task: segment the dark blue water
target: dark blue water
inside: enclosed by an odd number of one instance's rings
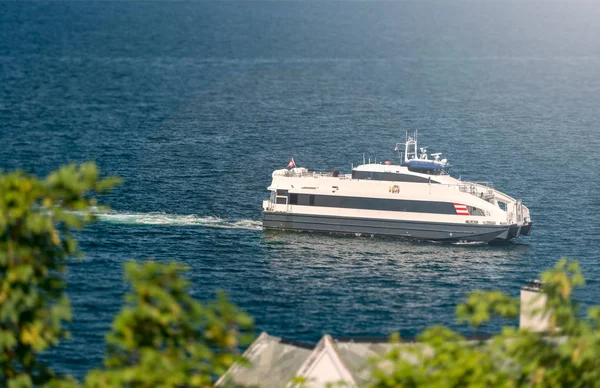
[[[324,333],[347,336],[382,336],[396,330],[409,336],[436,322],[454,325],[454,307],[469,290],[497,288],[516,296],[520,286],[563,256],[580,258],[589,286],[578,296],[588,304],[600,299],[598,265],[600,190],[600,8],[595,2],[508,1],[340,2],[336,1],[116,2],[0,2],[0,167],[44,174],[66,162],[95,160],[105,173],[121,175],[127,183],[103,200],[116,210],[80,235],[87,258],[72,263],[68,279],[74,310],[71,339],[50,356],[57,369],[81,377],[87,369],[100,365],[104,348],[103,337],[120,306],[125,287],[121,269],[126,260],[175,260],[190,265],[195,296],[210,299],[218,287],[226,290],[235,302],[255,316],[257,329],[300,340],[315,341]],[[414,128],[431,150],[444,152],[454,166],[453,175],[472,180],[487,180],[529,205],[535,225],[532,236],[505,247],[470,247],[373,239],[262,232],[258,220],[272,170],[285,167],[292,155],[300,166],[328,171],[337,166],[344,174],[365,155],[382,160],[394,158],[393,144]]]

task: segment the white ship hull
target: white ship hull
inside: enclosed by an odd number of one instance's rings
[[[439,223],[428,221],[407,221],[388,219],[377,219],[328,216],[309,214],[299,214],[263,211],[262,216],[264,229],[303,231],[348,235],[371,236],[415,239],[432,241],[456,242],[461,241],[495,243],[501,243],[520,236],[525,231],[528,236],[531,231],[531,224],[522,226],[516,225],[481,225],[465,224]]]

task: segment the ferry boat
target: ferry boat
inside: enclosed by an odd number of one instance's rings
[[[400,164],[395,165],[388,161],[384,163],[364,163],[352,169],[352,174],[339,174],[335,168],[333,173],[313,172],[297,166],[292,158],[287,169],[275,170],[272,174],[272,184],[268,187],[270,198],[263,201],[262,222],[264,229],[292,230],[354,235],[400,237],[413,239],[461,243],[498,243],[531,234],[532,226],[529,209],[521,201],[495,189],[490,183],[462,181],[449,175],[449,165],[447,159],[442,159],[440,152],[428,155],[426,148],[418,148],[416,131],[413,136],[406,136],[406,142],[396,144],[396,152],[403,143],[405,151],[400,155]]]

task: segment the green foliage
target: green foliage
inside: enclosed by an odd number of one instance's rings
[[[464,386],[481,387],[515,387],[522,386],[545,387],[600,387],[600,307],[589,308],[587,317],[580,316],[578,306],[572,299],[572,289],[585,283],[577,263],[561,259],[554,268],[542,274],[543,287],[542,291],[548,298],[544,308],[532,313],[549,315],[550,328],[544,333],[535,333],[528,330],[504,329],[488,341],[468,341],[461,335],[443,327],[436,327],[426,330],[419,338],[419,343],[415,345],[402,344],[383,357],[371,361],[371,386],[376,387],[460,387]],[[457,307],[458,319],[477,327],[488,322],[494,317],[515,317],[518,313],[519,301],[497,291],[472,293],[464,304]]]
[[[309,388],[314,386],[316,382],[315,379],[308,379],[304,377],[300,376],[295,376],[288,384],[285,388]],[[325,388],[347,388],[355,386],[345,381],[338,381],[334,382],[330,382],[326,383]]]
[[[0,386],[17,387],[43,386],[60,388],[75,387],[79,384],[69,376],[59,376],[39,359],[39,355],[69,336],[62,324],[71,319],[71,305],[65,294],[66,285],[64,278],[68,258],[81,255],[71,231],[80,229],[94,218],[89,210],[97,205],[93,195],[107,191],[120,182],[118,178],[101,179],[94,163],[71,165],[61,168],[43,180],[18,172],[0,175]],[[217,300],[203,305],[189,295],[189,282],[182,277],[185,267],[175,264],[162,265],[149,262],[142,265],[129,263],[126,268],[127,279],[132,283],[133,291],[126,299],[126,305],[114,322],[111,333],[107,336],[108,346],[104,370],[92,371],[85,381],[88,386],[209,386],[235,362],[241,360],[237,349],[248,341],[247,332],[252,323],[250,318],[231,304],[222,293]]]
[[[147,262],[143,264],[131,263],[126,264],[126,276],[134,288],[126,298],[126,305],[114,321],[111,332],[107,337],[108,347],[104,370],[95,370],[87,376],[86,385],[92,387],[126,386],[131,387],[151,387],[212,386],[215,378],[223,374],[234,362],[242,361],[237,348],[249,342],[248,332],[252,324],[252,319],[232,305],[223,294],[219,294],[216,301],[204,305],[189,295],[189,282],[182,277],[187,267],[173,263],[164,265],[153,262]]]
[[[519,313],[519,301],[498,291],[490,291],[488,292],[476,291],[468,297],[467,302],[458,306],[456,310],[457,317],[459,322],[468,322],[472,327],[477,327],[489,321],[493,315],[511,318],[517,317]]]
[[[69,334],[61,324],[71,319],[71,305],[64,293],[65,285],[66,259],[79,254],[76,243],[70,231],[79,229],[93,219],[88,209],[97,204],[92,194],[105,192],[120,181],[116,178],[100,179],[98,170],[92,162],[78,166],[73,164],[60,169],[43,180],[18,172],[4,174],[0,170],[0,386],[25,387],[50,383],[54,386],[68,386],[76,383],[68,377],[61,378],[39,360],[40,353],[56,345]]]
[[[307,387],[309,382],[307,378],[300,376],[294,376],[290,382],[289,385],[290,388],[303,388]]]
[[[446,328],[437,326],[428,329],[418,337],[419,343],[408,346],[399,346],[380,360],[373,360],[372,385],[376,387],[393,387],[402,386],[411,387],[424,386],[435,387],[490,386],[499,387],[508,386],[509,377],[507,373],[497,370],[491,355],[481,348],[480,343],[476,341],[468,341],[460,335]]]

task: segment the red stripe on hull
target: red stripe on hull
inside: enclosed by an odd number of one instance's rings
[[[454,203],[454,206],[457,213],[457,215],[469,216],[470,215],[468,211],[467,206],[462,204],[458,204]]]

